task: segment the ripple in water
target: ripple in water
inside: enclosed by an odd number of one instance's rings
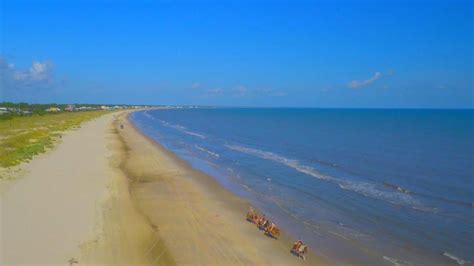
[[[313,168],[313,167],[301,164],[298,160],[288,158],[271,152],[237,145],[225,145],[227,148],[258,157],[262,159],[274,161],[283,164],[300,172],[319,179],[335,183],[342,189],[352,191],[360,194],[364,196],[383,200],[395,204],[412,207],[417,210],[426,211],[433,211],[433,210],[424,206],[412,197],[403,191],[398,190],[395,192],[385,191],[378,188],[376,184],[365,182],[360,182],[342,179],[323,174]]]

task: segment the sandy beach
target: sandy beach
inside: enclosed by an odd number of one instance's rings
[[[278,240],[267,237],[252,224],[244,220],[249,203],[226,190],[210,177],[195,170],[171,153],[142,135],[129,123],[126,113],[113,113],[86,123],[79,129],[66,133],[56,148],[36,158],[31,162],[23,166],[25,174],[10,184],[1,194],[1,228],[0,265],[68,265],[71,259],[82,265],[296,265],[322,265],[322,260],[310,254],[305,262],[290,254],[291,240],[284,235]]]
[[[79,129],[65,133],[60,142],[54,149],[21,166],[23,174],[15,180],[3,185],[1,197],[1,226],[0,265],[69,265],[69,260],[77,261],[81,264],[93,263],[98,264],[146,264],[143,248],[153,242],[154,232],[144,218],[136,211],[129,197],[127,179],[118,168],[123,150],[112,125],[113,115],[107,115],[93,121],[87,122]]]

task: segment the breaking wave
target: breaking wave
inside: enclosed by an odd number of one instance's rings
[[[172,128],[179,130],[186,130],[186,127],[179,125],[172,124],[166,121],[159,119],[157,120],[164,125],[164,126]]]
[[[393,184],[387,182],[383,182],[384,185],[389,188],[393,189],[402,193],[408,194],[412,193],[409,190]]]
[[[443,255],[455,261],[459,265],[464,265],[469,264],[469,262],[462,259],[454,255],[447,252],[444,252]]]
[[[158,121],[164,125],[165,126],[171,128],[173,128],[183,133],[194,136],[199,138],[203,139],[207,138],[204,135],[200,134],[190,131],[185,127],[181,125],[176,124],[172,124],[166,121],[158,119]]]
[[[390,182],[383,182],[383,185],[388,188],[398,191],[398,192],[407,194],[414,195],[421,197],[428,198],[440,201],[447,203],[459,205],[470,208],[473,208],[474,206],[472,203],[458,200],[450,199],[443,197],[435,195],[431,195],[414,191],[411,191],[407,189],[397,185],[389,183]]]
[[[147,112],[142,113],[145,114],[143,115],[150,119],[154,120],[156,118],[152,116]]]
[[[285,165],[298,171],[314,177],[320,179],[331,180],[335,179],[331,177],[318,172],[318,171],[313,168],[308,166],[302,165],[296,160],[287,158],[276,154],[271,152],[250,148],[240,146],[236,145],[225,145],[227,148],[244,153],[256,156],[263,159],[275,161]]]
[[[211,155],[218,158],[219,156],[220,158],[220,155],[214,152],[208,150],[200,146],[196,145],[195,146],[196,148],[201,151]]]
[[[409,195],[405,194],[401,192],[400,193],[381,190],[377,188],[376,184],[365,182],[355,182],[343,180],[340,180],[338,185],[341,189],[354,191],[365,196],[384,200],[394,204],[400,204],[410,206],[418,210],[424,210],[428,211],[428,209],[424,208],[416,201]]]
[[[224,145],[229,149],[255,156],[263,159],[277,162],[287,166],[307,175],[323,180],[337,184],[342,189],[355,192],[364,196],[383,200],[395,204],[408,206],[418,210],[431,211],[423,206],[410,195],[402,191],[397,190],[395,191],[388,191],[380,189],[376,184],[365,182],[354,181],[338,178],[321,173],[312,167],[302,164],[297,160],[288,158],[271,152],[256,149],[237,145]]]
[[[185,130],[182,131],[182,132],[187,134],[190,135],[203,139],[207,138],[203,135],[193,132]]]
[[[389,257],[387,256],[383,256],[383,259],[391,263],[396,266],[400,266],[407,265],[408,263],[398,259]]]

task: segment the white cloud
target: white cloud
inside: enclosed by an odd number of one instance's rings
[[[373,76],[365,80],[354,80],[352,81],[347,85],[351,88],[360,88],[365,87],[373,83],[377,80],[381,78],[382,74],[381,72],[376,72]]]
[[[14,64],[8,63],[4,58],[0,57],[0,80],[4,86],[8,89],[15,89],[19,90],[25,87],[38,87],[36,86],[44,87],[52,84],[53,78],[53,67],[51,63],[47,61],[42,62],[38,61],[33,61],[31,66],[26,69],[21,69],[17,68]]]
[[[52,70],[52,64],[49,62],[42,62],[34,61],[31,66],[29,70],[30,77],[34,80],[44,80],[49,78]]]

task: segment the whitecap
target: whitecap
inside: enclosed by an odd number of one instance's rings
[[[264,159],[270,160],[281,163],[285,165],[298,171],[317,178],[320,179],[325,179],[329,180],[333,178],[326,175],[320,173],[313,168],[308,166],[302,165],[296,160],[290,159],[271,152],[250,148],[240,146],[236,145],[225,145],[230,149],[249,154]]]
[[[219,156],[220,155],[216,153],[206,149],[200,146],[196,145],[194,146],[199,150],[209,154],[213,156],[218,158]]]
[[[410,196],[406,194],[381,190],[377,188],[375,184],[371,183],[364,182],[340,181],[339,187],[346,190],[350,190],[356,192],[365,196],[385,200],[394,204],[413,205],[418,205],[418,203]]]
[[[288,158],[271,152],[237,145],[224,145],[229,149],[255,156],[262,159],[274,161],[280,163],[307,175],[326,181],[335,183],[342,189],[352,191],[368,197],[384,200],[394,204],[400,204],[414,207],[418,210],[430,211],[424,207],[410,195],[402,191],[397,190],[392,192],[379,189],[374,183],[351,181],[326,175],[321,173],[312,167],[302,164],[297,160]]]
[[[248,186],[244,184],[240,184],[247,190],[253,192],[253,190]]]
[[[396,266],[400,266],[403,265],[400,260],[386,256],[383,256],[383,259],[387,261],[388,261]]]
[[[207,138],[205,136],[194,132],[183,130],[181,131],[185,133],[186,133],[186,134],[194,136],[199,138],[203,139]]]
[[[171,128],[173,128],[186,134],[194,136],[199,138],[203,139],[207,138],[204,135],[196,133],[196,132],[189,131],[186,127],[178,124],[172,124],[166,121],[158,119],[164,126]]]
[[[464,265],[468,264],[468,261],[466,261],[454,255],[447,252],[444,252],[443,255],[457,262],[459,266],[460,265]]]
[[[143,115],[150,119],[154,119],[153,120],[156,118],[152,116],[147,112],[142,113],[145,114]]]

